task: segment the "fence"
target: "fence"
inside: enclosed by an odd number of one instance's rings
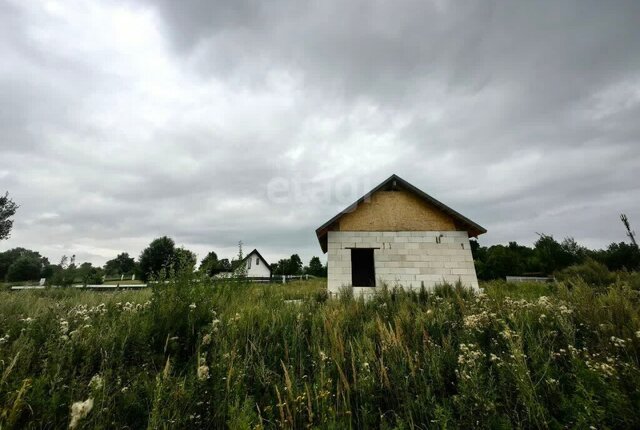
[[[280,275],[282,276],[264,277],[250,277],[244,278],[240,277],[232,278],[222,278],[214,279],[214,282],[239,282],[262,283],[285,283],[297,280],[308,280],[318,278],[312,275]],[[102,284],[72,285],[71,288],[92,290],[101,291],[111,291],[121,289],[128,289],[132,290],[148,288],[149,284],[135,284],[119,283],[114,285]],[[13,291],[26,290],[41,290],[47,288],[43,285],[25,285],[21,286],[13,286],[9,289]],[[51,286],[51,288],[64,288],[60,286]]]
[[[509,282],[517,283],[526,282],[551,282],[555,281],[555,278],[551,277],[524,276],[506,276],[506,281]]]

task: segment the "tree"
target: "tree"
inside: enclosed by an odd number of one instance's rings
[[[43,268],[42,259],[32,255],[24,255],[17,258],[11,265],[8,270],[7,277],[8,281],[14,282],[21,281],[32,281],[40,279],[40,276]]]
[[[217,256],[216,252],[210,251],[203,259],[199,267],[199,271],[209,276],[213,276],[221,271],[220,268],[220,263]]]
[[[174,250],[173,261],[172,263],[175,273],[193,273],[194,270],[197,263],[197,259],[196,254],[191,251],[184,248],[185,247],[181,247]]]
[[[145,282],[154,277],[158,277],[163,271],[167,271],[174,261],[175,249],[175,242],[166,236],[163,236],[152,241],[148,247],[142,251],[139,259],[141,275],[143,280]]]
[[[631,241],[633,245],[637,248],[639,248],[635,238],[635,232],[631,230],[630,224],[626,215],[627,214],[622,214],[621,213],[620,218],[624,225],[627,231],[627,235]]]
[[[287,274],[292,275],[298,275],[302,274],[303,263],[299,256],[296,254],[294,254],[289,258]]]
[[[129,275],[135,273],[136,264],[134,258],[130,257],[128,253],[124,252],[117,255],[117,257],[111,260],[107,261],[104,266],[104,270],[107,275]]]
[[[604,262],[609,269],[610,270],[620,270],[624,269],[629,270],[635,270],[640,268],[640,250],[632,244],[628,244],[624,242],[618,243],[611,243],[604,254]]]
[[[91,266],[93,265],[89,262],[85,262],[80,265],[76,272],[76,276],[78,276],[83,284],[83,285],[92,284],[102,284],[104,271],[100,268]]]
[[[315,256],[310,259],[309,265],[307,269],[307,274],[315,276],[322,277],[326,276],[326,273],[322,264],[319,257]]]
[[[7,276],[10,267],[18,258],[23,257],[31,257],[40,261],[43,268],[49,266],[49,262],[47,258],[41,256],[38,252],[30,250],[23,248],[14,248],[7,251],[0,253],[0,280],[4,280]],[[48,276],[45,274],[41,274],[37,279],[43,276]]]
[[[219,261],[219,267],[221,272],[227,272],[232,270],[232,265],[228,258],[224,258]]]
[[[548,275],[550,275],[557,270],[565,268],[576,262],[572,254],[559,243],[551,235],[540,234],[540,238],[536,242],[534,248],[534,254],[535,260],[539,267],[540,271]]]
[[[280,259],[278,262],[271,265],[271,269],[272,275],[276,275],[280,276],[285,275],[290,275],[289,268],[290,270],[290,260],[288,259]]]
[[[61,258],[59,265],[55,266],[54,267],[51,283],[52,285],[63,286],[69,286],[75,281],[77,273],[77,269],[75,263],[75,255],[72,255],[70,258],[65,255],[64,254]]]
[[[4,196],[0,196],[0,240],[9,238],[11,230],[13,225],[13,221],[10,217],[14,216],[19,206],[14,203],[9,197],[8,191]]]

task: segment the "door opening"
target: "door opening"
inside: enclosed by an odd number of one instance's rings
[[[374,249],[370,248],[351,248],[351,255],[352,279],[352,286],[359,287],[375,287]]]

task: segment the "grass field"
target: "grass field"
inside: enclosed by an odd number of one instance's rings
[[[484,293],[477,295],[459,287],[443,286],[432,292],[407,293],[388,290],[368,302],[347,297],[327,301],[324,281],[263,285],[192,285],[186,278],[153,289],[104,293],[63,289],[42,291],[0,292],[0,428],[262,428],[590,428],[640,428],[640,296],[622,281],[598,290],[577,280],[569,284],[508,285],[500,281],[483,285]]]

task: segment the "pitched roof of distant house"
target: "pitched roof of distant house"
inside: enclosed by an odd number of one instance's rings
[[[257,249],[254,249],[244,257],[240,264],[244,263],[251,255],[256,254],[263,262],[267,268],[271,271],[271,268],[269,264],[259,252]]]
[[[331,228],[342,216],[355,210],[358,205],[371,197],[371,195],[379,191],[401,189],[406,190],[414,194],[429,204],[434,206],[443,212],[447,214],[468,231],[470,237],[476,237],[481,234],[486,233],[487,230],[478,224],[465,217],[456,211],[424,192],[398,176],[394,174],[374,188],[321,226],[316,230],[316,234],[321,246],[323,252],[327,252],[327,233]]]

